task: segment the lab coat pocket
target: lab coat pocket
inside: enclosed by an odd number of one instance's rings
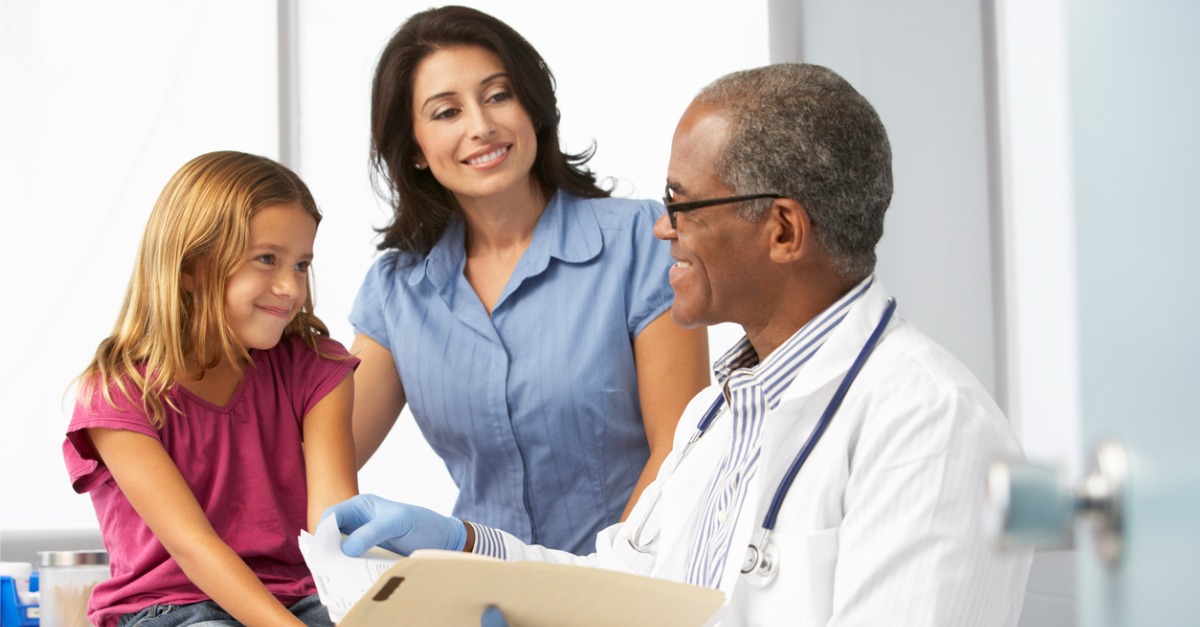
[[[754,604],[786,603],[787,607],[775,607],[777,611],[787,611],[789,616],[798,613],[796,625],[825,625],[832,613],[833,580],[839,547],[839,525],[817,531],[785,530],[777,529],[770,535],[776,551],[778,571],[775,580],[764,587],[754,582],[755,574],[743,575],[744,588],[757,588],[763,596]],[[786,596],[788,601],[782,601],[781,596]],[[779,590],[788,590],[785,595]]]
[[[839,539],[840,525],[816,532],[807,536],[806,542],[809,553],[808,566],[810,579],[808,589],[812,591],[812,605],[819,608],[823,617],[828,618],[832,611],[833,582],[839,547]]]

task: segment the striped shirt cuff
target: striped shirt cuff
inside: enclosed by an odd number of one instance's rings
[[[491,557],[503,560],[507,560],[507,550],[502,532],[492,528],[468,521],[463,521],[474,529],[474,544],[472,553]]]

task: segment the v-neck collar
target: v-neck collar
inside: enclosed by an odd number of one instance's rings
[[[603,250],[603,238],[595,211],[589,200],[577,198],[559,190],[550,200],[538,221],[529,245],[514,269],[501,295],[493,306],[493,314],[502,307],[507,297],[518,289],[523,282],[544,272],[553,258],[569,263],[583,263],[595,258]],[[461,216],[456,216],[448,226],[423,263],[419,264],[408,277],[408,283],[414,286],[425,279],[449,301],[453,296],[452,292],[461,282],[466,259],[465,242],[465,226]]]

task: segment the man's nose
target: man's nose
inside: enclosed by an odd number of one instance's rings
[[[665,240],[675,239],[677,235],[675,228],[671,224],[668,214],[665,212],[658,218],[654,224],[653,233],[658,239]]]

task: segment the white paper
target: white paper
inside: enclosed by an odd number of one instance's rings
[[[335,518],[331,515],[320,522],[314,535],[302,530],[299,539],[299,547],[309,569],[313,575],[320,599],[327,608],[332,621],[339,622],[350,609],[401,556],[376,546],[361,557],[348,557],[341,551],[342,536]]]

